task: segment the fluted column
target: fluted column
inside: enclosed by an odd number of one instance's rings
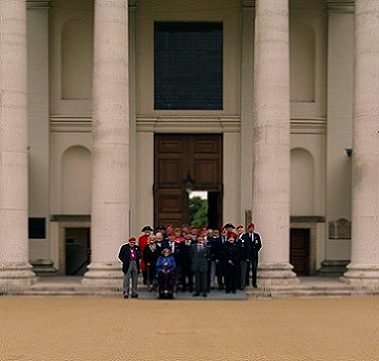
[[[29,263],[28,232],[28,181],[27,128],[27,55],[26,32],[26,0],[2,0],[0,4],[0,289],[29,285],[33,283],[36,278]]]
[[[378,238],[379,228],[379,100],[379,2],[375,0],[355,0],[355,75],[353,133],[352,184],[352,238],[351,261],[345,274],[343,280],[354,285],[379,285],[379,243]]]
[[[255,36],[254,95],[253,165],[253,220],[256,224],[257,231],[262,235],[263,247],[260,253],[259,276],[260,284],[284,284],[298,281],[292,267],[289,263],[290,178],[290,105],[289,62],[289,5],[287,0],[256,0]]]
[[[82,281],[85,285],[112,287],[121,285],[122,274],[120,264],[117,257],[120,246],[128,238],[129,226],[129,109],[128,88],[129,84],[128,75],[128,0],[95,0],[94,37],[93,105],[93,158],[91,232],[92,261]]]

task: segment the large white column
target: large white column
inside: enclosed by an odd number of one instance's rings
[[[256,224],[257,231],[262,235],[263,247],[261,252],[258,276],[261,284],[283,284],[299,282],[289,263],[290,195],[290,97],[289,70],[289,5],[287,0],[256,0],[255,36],[254,91],[253,166],[253,220]]]
[[[27,55],[26,32],[26,0],[8,0],[0,2],[0,139],[0,289],[29,285],[34,282],[36,278],[29,263],[28,236],[28,180],[27,127]]]
[[[355,78],[353,132],[352,187],[352,239],[351,262],[344,276],[345,281],[354,285],[379,285],[379,172],[379,61],[379,2],[375,0],[356,0],[355,5]]]
[[[85,285],[111,287],[120,287],[122,276],[120,264],[117,257],[120,246],[128,238],[129,226],[129,109],[128,88],[129,84],[128,73],[128,0],[95,0],[94,39],[93,105],[93,172],[91,225],[92,261],[82,281]]]

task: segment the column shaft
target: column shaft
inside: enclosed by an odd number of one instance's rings
[[[129,85],[128,72],[128,0],[95,0],[94,38],[93,106],[93,174],[91,224],[92,262],[89,266],[89,270],[83,279],[84,284],[96,286],[120,286],[122,277],[121,268],[117,257],[120,246],[127,239],[129,230],[129,106],[128,89]]]
[[[29,262],[28,235],[28,175],[27,134],[27,57],[26,34],[26,2],[22,0],[9,0],[0,2],[0,83],[1,87],[0,94],[0,288],[29,285],[35,281],[35,276],[31,269]]]
[[[261,252],[259,276],[262,282],[269,284],[297,282],[296,276],[292,271],[293,267],[289,263],[289,239],[290,163],[290,101],[289,66],[289,9],[288,1],[278,0],[256,0],[255,40],[254,101],[253,160],[253,219],[265,245]]]
[[[355,5],[355,80],[354,99],[352,181],[352,239],[351,262],[344,276],[344,281],[352,284],[361,285],[379,284],[379,243],[377,239],[379,230],[379,184],[378,180],[379,168],[379,101],[379,64],[378,60],[379,54],[379,3],[375,0],[356,0]]]

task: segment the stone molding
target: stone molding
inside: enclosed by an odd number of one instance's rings
[[[51,4],[51,0],[27,0],[27,9],[49,9]]]
[[[92,133],[92,117],[58,117],[52,116],[54,117],[50,117],[50,133],[65,133],[69,132],[82,133],[80,132],[88,133]]]
[[[137,117],[137,132],[175,133],[192,132],[199,133],[206,132],[211,133],[234,132],[240,132],[240,116],[169,116],[158,116],[156,117]]]
[[[326,0],[326,6],[328,11],[331,12],[351,13],[354,13],[354,0]]]
[[[166,132],[170,133],[175,132],[180,133],[189,131],[198,133],[205,132],[211,133],[234,132],[240,132],[241,128],[241,116],[150,116],[137,116],[137,132],[155,132],[159,133]],[[87,116],[79,117],[50,116],[50,129],[51,133],[68,133],[72,132],[81,133],[92,133],[92,118]],[[291,119],[291,134],[326,134],[326,119]]]

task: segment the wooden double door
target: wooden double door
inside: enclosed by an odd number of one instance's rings
[[[206,191],[208,195],[208,226],[212,228],[220,228],[222,219],[222,134],[155,134],[154,201],[154,218],[155,225],[162,224],[171,224],[176,227],[189,222],[189,194],[185,189],[183,183],[189,173],[194,182],[193,191]]]

